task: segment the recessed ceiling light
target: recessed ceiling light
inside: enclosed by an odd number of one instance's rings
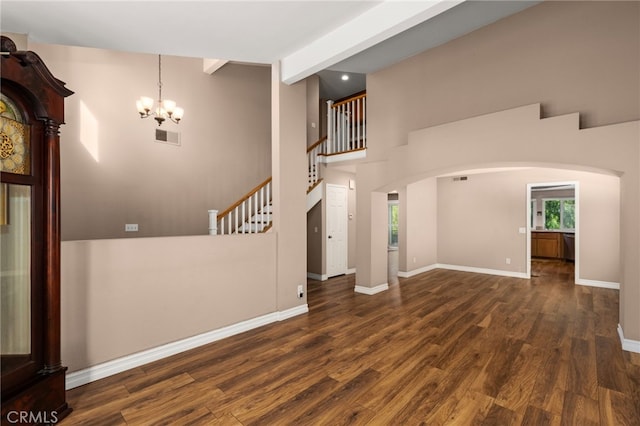
[[[344,73],[341,77],[342,80],[345,81],[349,80],[349,75],[345,74]]]

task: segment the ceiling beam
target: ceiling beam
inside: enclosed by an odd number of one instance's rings
[[[287,84],[292,84],[364,50],[378,43],[444,12],[464,2],[465,0],[400,1],[399,1],[387,0],[360,15],[295,52],[281,59],[281,80]]]
[[[207,73],[208,74],[212,74],[223,66],[228,62],[227,60],[219,59],[209,59],[205,58],[204,60],[203,58],[203,72]]]

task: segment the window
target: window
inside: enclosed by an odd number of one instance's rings
[[[560,230],[575,230],[575,199],[571,198],[567,198],[565,199],[543,199],[543,213],[545,229]]]
[[[388,245],[391,247],[398,247],[398,213],[399,205],[397,201],[393,202],[394,201],[388,203],[388,222],[389,226],[388,235]]]

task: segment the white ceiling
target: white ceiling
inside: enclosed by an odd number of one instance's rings
[[[367,74],[433,47],[537,3],[538,1],[393,0],[381,1],[355,0],[222,1],[218,0],[178,1],[22,1],[2,0],[0,4],[0,29],[4,32],[27,34],[35,42],[102,48],[134,52],[221,59],[240,62],[269,64],[280,61],[282,65],[282,80],[291,83],[323,70],[329,70],[320,74],[325,87],[354,86],[345,95],[362,90],[354,85],[363,83],[365,78],[356,76],[346,83],[337,82],[342,72]]]

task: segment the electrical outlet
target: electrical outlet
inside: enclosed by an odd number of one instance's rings
[[[125,232],[138,232],[138,224],[125,224]]]
[[[505,262],[506,262],[507,265],[511,264],[511,258],[506,258]]]
[[[297,292],[298,298],[302,298],[304,295],[303,285],[299,285],[297,288]]]

